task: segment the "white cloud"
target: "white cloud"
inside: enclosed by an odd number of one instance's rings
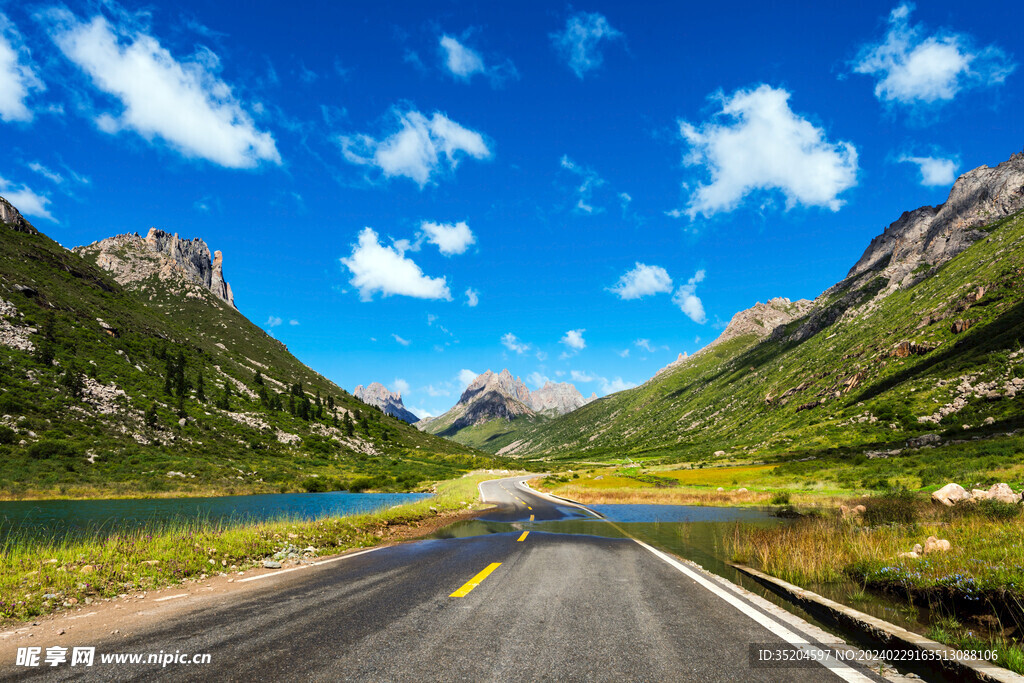
[[[410,110],[403,113],[396,108],[391,111],[399,126],[398,130],[379,140],[367,135],[345,136],[339,137],[345,159],[354,164],[375,166],[380,169],[386,177],[405,176],[415,181],[422,189],[436,172],[442,171],[445,164],[451,171],[457,167],[461,156],[466,155],[476,159],[488,159],[492,154],[481,134],[455,123],[439,112],[435,112],[429,119],[418,111]]]
[[[532,348],[530,344],[522,342],[512,333],[507,333],[501,337],[502,344],[509,350],[521,355]]]
[[[458,373],[457,380],[462,390],[463,390],[471,384],[475,379],[480,374],[468,369],[463,369]]]
[[[430,397],[450,396],[450,391],[443,386],[437,387],[431,384],[423,389]]]
[[[951,101],[961,91],[976,87],[991,87],[1003,83],[1016,67],[1007,54],[994,45],[978,49],[970,36],[942,30],[928,36],[923,26],[910,24],[909,17],[914,8],[913,4],[902,4],[890,13],[888,30],[882,42],[863,45],[853,65],[854,72],[876,77],[875,96],[882,102],[911,106]]]
[[[538,389],[544,386],[544,385],[551,380],[546,376],[537,371],[534,371],[525,379]]]
[[[424,221],[420,226],[428,242],[437,246],[441,254],[448,256],[465,253],[468,247],[476,242],[475,237],[466,222],[462,221],[454,224],[441,224]]]
[[[506,80],[510,78],[518,78],[518,73],[511,61],[507,60],[502,63],[488,66],[480,53],[467,46],[448,34],[443,34],[439,41],[445,69],[456,79],[468,83],[474,75],[481,74],[489,78],[493,87],[498,87]]]
[[[585,329],[568,330],[559,342],[563,344],[575,351],[579,351],[585,348],[586,344],[583,335]]]
[[[411,344],[411,340],[403,338],[396,333],[392,333],[391,337],[392,336],[397,343],[403,346],[408,346]]]
[[[410,406],[406,406],[406,408],[420,419],[424,419],[430,417],[434,417],[436,414],[422,407]]]
[[[913,163],[919,166],[921,178],[920,182],[922,186],[950,186],[956,178],[956,173],[959,166],[959,161],[955,159],[932,157],[923,157],[903,156],[897,161]]]
[[[605,17],[598,13],[580,12],[569,17],[564,28],[561,32],[549,34],[555,49],[577,76],[582,80],[587,72],[599,68],[603,62],[601,47],[602,41],[612,41],[623,38],[623,34],[612,27]]]
[[[621,351],[617,352],[618,355],[623,358],[628,358],[630,354],[630,350],[631,349],[627,348]]]
[[[29,169],[41,175],[56,184],[61,184],[65,181],[61,174],[50,169],[38,162],[31,162],[27,165]]]
[[[689,317],[695,322],[699,324],[704,324],[707,320],[701,299],[695,295],[696,285],[705,279],[705,270],[698,270],[694,276],[688,280],[687,284],[679,287],[673,297],[673,302]]]
[[[538,350],[535,354],[535,357],[542,363],[546,361],[548,357],[548,355],[546,352]]]
[[[265,324],[265,326],[269,328],[273,328],[281,325],[283,321],[280,317],[271,315]]]
[[[427,277],[415,262],[405,257],[403,250],[381,245],[376,232],[368,226],[360,232],[357,243],[353,245],[351,256],[339,259],[352,273],[351,284],[359,289],[362,301],[371,300],[375,292],[380,292],[382,296],[401,295],[417,298],[451,300],[451,294],[444,277],[436,278]]]
[[[684,160],[687,164],[704,166],[711,178],[711,183],[698,185],[691,197],[686,211],[691,220],[698,214],[709,217],[717,212],[734,210],[749,193],[760,190],[780,190],[785,197],[787,209],[797,205],[825,207],[835,212],[844,204],[837,195],[856,184],[858,152],[850,142],[832,143],[826,139],[825,132],[791,110],[788,103],[790,92],[763,84],[753,90],[739,90],[729,96],[720,93],[715,96],[721,103],[721,110],[712,119],[697,126],[684,121],[679,122],[681,135],[691,148]]]
[[[47,207],[51,202],[48,196],[36,193],[23,183],[19,187],[0,176],[0,194],[24,215],[48,220],[58,224],[57,219],[52,215]]]
[[[401,396],[405,396],[411,393],[410,386],[406,380],[397,377],[393,382],[391,388],[392,392],[397,392]]]
[[[483,60],[479,53],[465,46],[454,38],[446,34],[441,37],[440,44],[445,56],[445,66],[450,73],[457,78],[467,81],[475,74],[485,72],[486,68]]]
[[[120,101],[124,109],[117,115],[104,111],[95,121],[100,130],[112,134],[125,130],[133,130],[147,140],[161,138],[185,156],[205,159],[226,168],[253,168],[262,161],[281,162],[273,136],[257,128],[251,116],[234,95],[230,86],[219,78],[219,59],[212,51],[200,46],[188,60],[179,61],[155,38],[132,26],[112,26],[103,16],[97,16],[87,23],[81,22],[68,10],[52,10],[47,14],[50,24],[50,35],[66,57],[88,74],[96,88]]]
[[[663,350],[668,350],[668,346],[653,346],[650,340],[645,338],[635,340],[634,345],[638,348],[651,353]],[[703,279],[703,271],[698,273]]]
[[[603,185],[605,181],[593,170],[574,162],[564,154],[560,161],[561,167],[580,177],[580,184],[576,187],[577,201],[574,210],[588,214],[601,213],[603,209],[594,207],[592,197],[594,189]]]
[[[44,86],[28,63],[30,56],[20,34],[4,13],[0,11],[0,120],[7,122],[32,120],[33,114],[26,103],[30,92],[45,90]]]
[[[472,288],[468,288],[465,292],[466,300],[466,305],[470,307],[476,307],[479,302],[479,292]]]
[[[635,268],[622,275],[614,286],[608,289],[624,300],[638,299],[644,296],[660,293],[671,293],[673,285],[672,279],[664,268],[657,266],[650,266],[636,261]]]
[[[621,391],[637,386],[634,382],[625,381],[620,377],[616,377],[610,381],[602,377],[601,386],[601,390],[604,395]]]
[[[289,319],[289,325],[292,326],[299,326],[300,322],[299,321],[295,319],[291,319],[290,321]]]
[[[570,373],[571,381],[583,383],[589,383],[603,378],[598,377],[582,371],[572,370]]]

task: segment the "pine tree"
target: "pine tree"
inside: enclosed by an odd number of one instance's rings
[[[352,437],[354,434],[354,424],[350,412],[345,412],[344,419],[344,429],[347,436]]]
[[[151,403],[145,412],[145,422],[147,426],[151,428],[155,428],[157,424],[157,420],[158,416],[157,414],[156,403]]]
[[[36,345],[35,356],[37,361],[44,366],[51,366],[55,358],[55,348],[56,344],[55,323],[53,312],[48,312],[44,318],[40,329],[41,341]]]
[[[167,354],[165,365],[165,374],[164,393],[169,396],[173,396],[174,384],[174,375],[175,369],[173,360],[171,356]]]
[[[179,350],[175,360],[174,375],[174,386],[176,394],[180,399],[185,396],[187,385],[185,374],[185,367],[186,363],[183,352]]]
[[[259,386],[264,386],[264,380],[260,371],[257,370],[254,376],[254,383]]]
[[[206,402],[204,380],[201,370],[197,378],[196,392],[196,396],[197,400],[201,402]]]
[[[84,390],[84,378],[82,373],[77,364],[73,361],[68,364],[62,379],[62,383],[71,398],[81,398]]]

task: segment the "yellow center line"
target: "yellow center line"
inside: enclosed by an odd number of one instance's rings
[[[524,541],[530,532],[525,530],[517,540],[519,542],[520,542]]]
[[[533,508],[531,506],[527,506],[528,510],[533,510]]]
[[[529,521],[534,521],[534,515],[531,514],[530,517]]]
[[[464,597],[486,579],[491,573],[502,564],[498,562],[489,565],[456,591],[451,594],[450,597]]]

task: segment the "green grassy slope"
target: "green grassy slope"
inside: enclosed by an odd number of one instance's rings
[[[168,492],[205,493],[332,489],[343,487],[401,490],[494,463],[493,457],[419,431],[364,404],[302,364],[282,345],[211,294],[197,298],[183,297],[154,278],[128,292],[98,267],[43,236],[14,231],[0,223],[0,297],[18,309],[0,323],[29,336],[34,352],[0,345],[0,493],[7,495],[125,495]],[[179,358],[184,360],[183,372],[175,371]],[[169,366],[174,380],[166,386]]]
[[[635,389],[611,395],[560,418],[493,440],[483,446],[493,451],[518,440],[515,452],[569,460],[647,459],[664,462],[711,461],[719,450],[736,459],[789,456],[903,447],[907,439],[926,433],[939,433],[945,440],[981,437],[1024,427],[1024,386],[1013,398],[1012,380],[1024,377],[1024,281],[1024,214],[1020,213],[988,226],[989,235],[939,268],[923,269],[918,283],[878,301],[871,299],[885,284],[880,277],[867,283],[861,292],[835,292],[830,300],[817,302],[816,310],[836,305],[845,294],[860,300],[836,322],[799,343],[776,337],[759,342],[756,337],[739,337],[708,349],[680,367]],[[895,344],[906,341],[935,348],[920,355],[891,356]],[[950,327],[957,320],[971,321],[969,330],[956,335]],[[961,408],[943,417],[939,409],[962,401]],[[986,291],[979,301],[971,302],[969,295],[983,285]],[[807,318],[788,324],[787,333],[795,331]],[[938,423],[918,421],[933,414]]]

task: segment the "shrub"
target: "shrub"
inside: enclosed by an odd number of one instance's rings
[[[16,432],[11,428],[4,425],[0,425],[0,444],[12,444],[16,442],[17,438]]]
[[[776,505],[790,505],[790,494],[787,492],[776,492],[772,497],[769,504]]]
[[[20,401],[9,393],[0,394],[0,414],[18,415],[24,411]]]
[[[988,519],[994,521],[1008,521],[1019,517],[1021,510],[1020,505],[992,499],[978,501],[977,508],[979,513]]]
[[[60,440],[48,440],[44,439],[31,445],[28,450],[29,457],[36,459],[71,458],[81,455],[78,450],[73,444]]]
[[[864,521],[870,525],[895,524],[912,524],[916,522],[920,514],[921,502],[913,493],[904,489],[900,489],[872,497],[865,501],[866,512],[864,514]]]

